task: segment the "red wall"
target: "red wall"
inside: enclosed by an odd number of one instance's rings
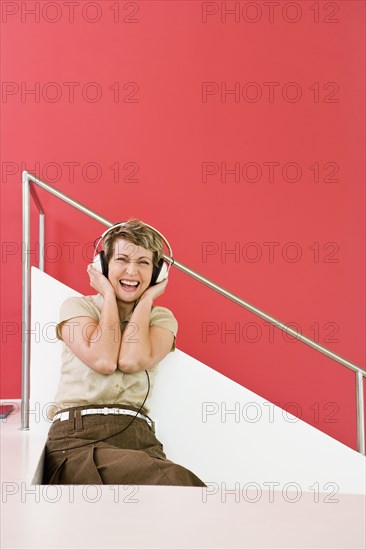
[[[21,172],[24,168],[114,222],[133,215],[157,227],[170,239],[176,259],[286,323],[291,322],[306,335],[360,366],[364,366],[365,303],[364,274],[364,21],[365,3],[356,1],[318,2],[234,2],[164,1],[112,2],[107,0],[96,2],[2,2],[2,146],[1,150],[2,318],[2,399],[21,397]],[[158,302],[171,308],[180,322],[177,347],[352,447],[356,447],[355,378],[351,371],[296,341],[173,268],[167,292]],[[91,254],[90,244],[105,228],[40,189],[39,195],[46,211],[46,271],[84,294],[93,293],[85,270]],[[36,208],[32,206],[34,247],[37,240]]]

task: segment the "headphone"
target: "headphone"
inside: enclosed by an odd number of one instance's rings
[[[155,228],[143,222],[141,222],[148,227],[158,234],[166,245],[169,251],[169,260],[163,257],[159,260],[158,265],[153,267],[152,278],[151,277],[150,287],[163,281],[168,277],[169,269],[174,262],[172,250],[170,245],[166,238]],[[117,227],[123,227],[127,222],[121,222],[115,224],[106,230],[101,236],[95,248],[94,252],[93,267],[95,268],[108,278],[108,263],[106,259],[105,252],[102,250],[96,253],[100,243],[106,234]]]

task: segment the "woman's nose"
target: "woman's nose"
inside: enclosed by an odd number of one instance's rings
[[[137,267],[136,263],[131,261],[127,264],[126,271],[127,273],[132,274],[137,273]]]

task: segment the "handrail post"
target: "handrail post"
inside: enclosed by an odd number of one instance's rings
[[[44,271],[44,242],[45,232],[44,228],[45,224],[44,219],[45,219],[44,212],[42,205],[37,193],[32,184],[30,180],[26,171],[24,171],[23,174],[24,177],[27,176],[29,189],[30,189],[30,193],[38,209],[39,215],[39,259],[38,266],[41,271]]]
[[[363,374],[360,372],[356,372],[356,395],[357,417],[357,446],[358,450],[361,454],[365,455],[365,435],[364,402],[363,379]]]
[[[21,250],[22,272],[22,366],[22,386],[21,409],[21,430],[29,430],[29,376],[30,354],[30,341],[29,337],[30,319],[30,253],[30,186],[27,173],[23,171],[22,186],[22,243]]]
[[[39,269],[44,272],[44,263],[45,257],[44,259],[45,251],[45,217],[43,213],[40,213],[39,216]]]

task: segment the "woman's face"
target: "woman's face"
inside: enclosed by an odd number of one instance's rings
[[[114,289],[117,297],[121,301],[130,303],[138,299],[149,286],[151,281],[153,266],[153,251],[141,247],[121,238],[114,241],[114,250],[113,255],[108,264],[109,271],[108,278]]]

